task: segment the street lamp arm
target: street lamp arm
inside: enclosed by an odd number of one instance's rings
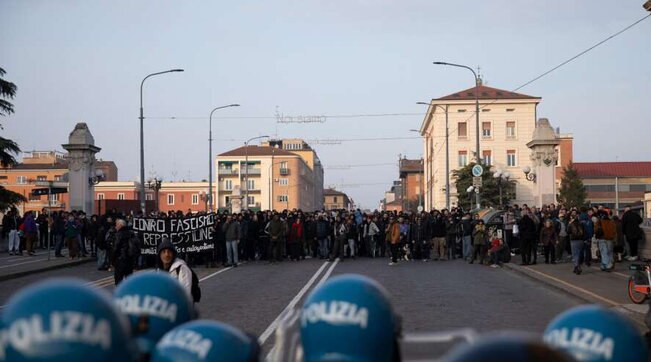
[[[142,106],[143,97],[142,94],[143,93],[144,82],[150,77],[162,74],[174,72],[182,72],[185,70],[181,69],[172,69],[170,70],[152,73],[143,78],[142,82],[141,80],[140,95],[140,102]]]
[[[475,78],[476,79],[477,79],[477,75],[476,73],[471,67],[464,65],[452,63],[442,62],[433,62],[433,64],[438,65],[443,65],[457,67],[464,68],[470,70],[473,74]]]
[[[210,118],[212,118],[213,113],[217,110],[230,107],[237,107],[241,105],[237,104],[230,104],[228,105],[222,106],[214,108],[211,112],[210,114]]]
[[[251,138],[246,141],[245,144],[246,145],[248,145],[248,143],[254,140],[264,138],[269,138],[269,136],[267,135],[263,135],[265,136],[260,136]]]

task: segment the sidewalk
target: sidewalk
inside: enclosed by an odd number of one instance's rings
[[[60,258],[54,257],[54,252],[52,250],[49,261],[47,250],[38,249],[35,256],[26,256],[26,252],[21,256],[11,256],[5,253],[0,254],[0,281],[12,279],[28,275],[56,269],[64,268],[78,265],[94,261],[94,259],[89,257],[72,260],[66,257]]]
[[[520,255],[512,258],[511,263],[505,263],[504,268],[520,273],[537,281],[570,294],[588,303],[594,303],[613,308],[627,315],[636,322],[645,331],[644,317],[650,307],[648,303],[638,305],[631,302],[627,294],[627,284],[630,273],[628,268],[631,263],[626,261],[616,264],[613,272],[604,272],[600,270],[598,263],[592,263],[591,267],[582,266],[583,270],[582,275],[577,275],[572,272],[573,266],[571,262],[564,262],[555,264],[544,264],[544,257],[538,256],[538,265],[520,266]]]

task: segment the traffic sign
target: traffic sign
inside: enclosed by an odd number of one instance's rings
[[[423,211],[424,210],[423,206],[419,205],[417,208],[417,210],[419,213]]]
[[[482,178],[480,177],[473,177],[473,185],[475,188],[480,187],[482,187]]]
[[[38,180],[34,182],[36,186],[46,187],[61,188],[67,188],[68,186],[68,182],[54,181],[40,181]]]
[[[483,174],[483,168],[481,165],[477,164],[472,167],[472,172],[473,176],[478,177],[482,176]]]
[[[52,194],[68,193],[67,188],[64,188],[54,187],[50,189],[46,188],[36,188],[32,190],[31,194],[35,196],[37,196],[48,195],[48,190],[50,191],[49,193]]]

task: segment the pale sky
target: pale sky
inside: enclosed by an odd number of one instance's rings
[[[187,1],[1,0],[0,5],[0,64],[7,72],[4,78],[17,84],[16,114],[1,120],[4,126],[3,135],[17,141],[24,151],[60,149],[77,122],[86,122],[102,150],[97,158],[116,161],[121,181],[139,178],[139,89],[142,78],[150,73],[180,67],[186,71],[149,78],[144,95],[146,176],[155,174],[167,180],[199,180],[208,178],[208,115],[213,107],[237,102],[243,106],[217,111],[213,120],[214,155],[240,146],[245,139],[265,134],[310,139],[358,139],[418,136],[408,130],[420,127],[426,107],[414,104],[473,86],[469,71],[431,65],[437,60],[480,66],[487,86],[511,90],[647,15],[641,0],[461,1],[408,0],[286,1]],[[648,109],[651,92],[651,17],[639,25],[518,92],[542,97],[537,116],[549,118],[553,126],[574,135],[574,161],[649,160],[651,120]],[[415,159],[423,156],[420,139],[344,142],[337,145],[313,145],[326,168],[326,186],[344,184],[341,188],[365,208],[374,209],[397,174],[398,153]],[[301,124],[277,124],[273,118],[276,108],[285,115],[328,115],[405,114],[379,117],[328,117],[325,123]],[[381,164],[344,170],[327,168],[336,165]]]

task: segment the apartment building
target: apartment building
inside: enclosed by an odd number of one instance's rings
[[[445,192],[446,178],[450,178],[451,206],[457,205],[457,192],[451,175],[452,171],[463,167],[479,157],[487,164],[509,172],[516,183],[515,203],[533,203],[533,188],[531,182],[527,181],[521,169],[529,164],[530,151],[527,146],[535,129],[537,116],[536,109],[542,98],[484,86],[480,81],[477,86],[439,98],[432,99],[420,129],[423,138],[424,156],[424,202],[426,210],[446,208]],[[479,121],[480,154],[476,156],[476,141],[475,91],[480,105]],[[446,172],[446,112],[449,148],[449,173]]]
[[[351,208],[351,201],[347,194],[340,191],[333,189],[330,188],[323,190],[324,200],[324,210],[336,210],[345,209],[347,210]]]
[[[44,208],[49,208],[53,210],[65,210],[70,201],[67,192],[51,194],[49,201],[47,195],[33,195],[34,189],[43,188],[43,183],[47,181],[57,182],[56,189],[67,189],[66,175],[68,171],[68,163],[65,153],[54,151],[32,151],[23,153],[21,162],[11,167],[0,168],[0,184],[9,190],[23,195],[29,201],[17,206],[20,212],[34,211],[39,212]],[[118,169],[113,161],[98,160],[95,164],[96,171],[101,171],[105,180],[116,181],[118,176]]]
[[[272,140],[260,146],[244,146],[218,155],[216,160],[217,178],[214,188],[217,209],[230,209],[233,198],[239,196],[242,200],[243,209],[258,210],[266,210],[301,209],[305,211],[314,211],[323,208],[323,169],[320,161],[313,150],[303,141]]]

